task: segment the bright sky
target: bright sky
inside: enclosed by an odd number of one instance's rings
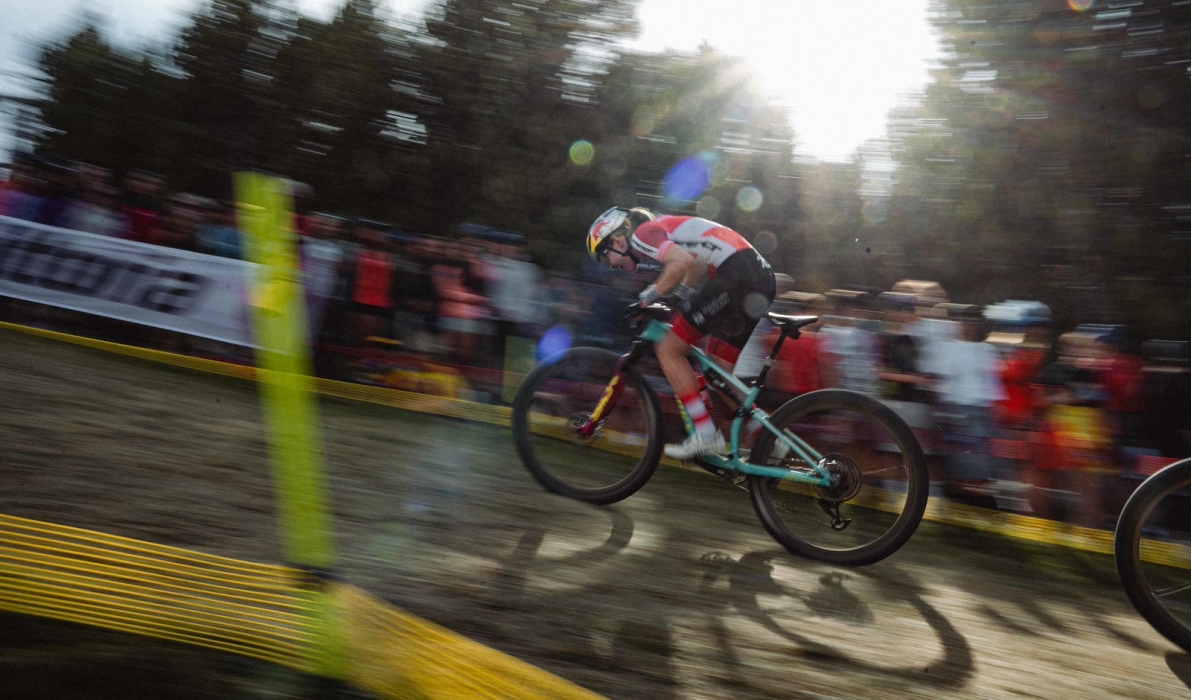
[[[927,0],[642,0],[638,10],[643,32],[633,47],[651,50],[673,49],[694,50],[704,39],[721,51],[743,56],[756,66],[764,84],[792,109],[793,125],[803,153],[824,160],[845,160],[865,140],[883,136],[886,116],[901,94],[920,91],[929,79],[926,67],[939,55],[938,44],[927,23]],[[29,45],[70,25],[85,7],[107,20],[107,28],[118,41],[140,43],[167,38],[180,26],[182,13],[195,6],[197,0],[0,0],[0,95],[13,91],[13,79],[4,73],[28,65]],[[297,0],[300,10],[327,19],[343,0]],[[418,11],[428,0],[380,0],[384,6],[397,15]],[[0,154],[10,149],[7,124],[0,120]]]

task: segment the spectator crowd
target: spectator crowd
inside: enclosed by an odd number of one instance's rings
[[[1187,340],[1134,343],[1123,326],[1082,325],[1070,330],[1054,329],[1048,308],[1037,302],[1009,301],[984,307],[952,302],[939,284],[907,280],[886,291],[853,287],[816,293],[794,291],[794,280],[782,274],[773,311],[819,315],[820,321],[783,345],[766,387],[770,404],[817,389],[839,387],[863,392],[888,404],[915,429],[929,456],[934,480],[949,498],[1097,527],[1109,526],[1138,481],[1158,466],[1189,455],[1189,344]],[[645,277],[607,274],[591,266],[575,277],[546,271],[531,261],[522,235],[465,224],[454,239],[401,233],[381,222],[304,210],[296,214],[312,344],[319,375],[490,401],[509,400],[502,369],[524,369],[561,342],[624,347],[627,331],[618,322],[620,311],[646,282]],[[84,164],[66,166],[25,159],[14,164],[8,182],[0,181],[0,215],[106,236],[232,258],[245,252],[233,202],[168,192],[161,176],[133,170],[117,183],[109,171]],[[755,376],[779,333],[764,320],[741,356],[736,372],[743,377]],[[195,349],[174,340],[167,349]]]

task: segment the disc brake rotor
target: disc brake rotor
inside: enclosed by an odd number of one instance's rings
[[[585,437],[579,433],[580,429],[590,421],[591,412],[575,412],[569,419],[567,425],[568,430],[576,441],[585,444],[590,444],[601,437],[603,429],[603,421],[597,424],[591,434]]]

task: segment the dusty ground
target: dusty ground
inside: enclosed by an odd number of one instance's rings
[[[703,475],[662,468],[642,492],[615,507],[595,508],[547,495],[523,471],[506,429],[338,401],[324,401],[321,408],[341,570],[351,581],[401,607],[614,698],[838,698],[883,697],[1187,698],[1189,657],[1162,639],[1128,606],[1108,557],[1011,542],[965,530],[928,524],[893,558],[863,570],[842,570],[792,558],[778,549],[755,521],[746,494]],[[264,562],[280,560],[256,390],[247,383],[175,370],[0,331],[0,511]],[[225,669],[226,662],[207,661],[179,672],[247,688],[268,670]],[[20,635],[0,635],[0,659],[30,648]],[[120,663],[99,636],[89,647],[100,663]],[[21,673],[35,673],[40,657],[52,668],[52,653],[43,645]]]

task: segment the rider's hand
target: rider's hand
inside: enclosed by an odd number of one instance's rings
[[[643,290],[639,295],[639,303],[642,308],[646,308],[653,303],[663,298],[657,291],[655,285],[650,285]]]

